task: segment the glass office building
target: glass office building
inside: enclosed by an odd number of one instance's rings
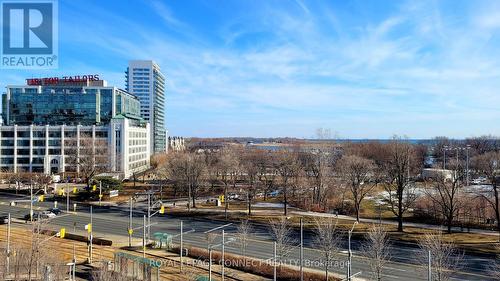
[[[61,174],[79,178],[81,171],[80,163],[93,161],[101,167],[100,171],[115,173],[124,178],[146,170],[150,167],[150,145],[151,135],[149,123],[140,117],[140,104],[137,98],[123,90],[105,85],[105,81],[100,80],[94,83],[55,83],[48,85],[36,85],[8,86],[2,97],[2,114],[4,125],[0,125],[0,170],[15,172],[42,172],[48,174]]]
[[[140,117],[140,102],[137,98],[125,91],[115,87],[58,85],[36,86],[27,86],[8,86],[7,91],[2,98],[2,115],[5,125],[10,125],[14,124],[21,125],[41,124],[58,125],[93,125],[108,124],[114,116],[121,114]]]
[[[150,123],[152,132],[151,151],[157,153],[166,151],[167,147],[165,120],[165,78],[160,69],[159,65],[150,60],[134,60],[129,62],[126,72],[126,90],[139,98],[141,105],[140,111],[141,117]]]

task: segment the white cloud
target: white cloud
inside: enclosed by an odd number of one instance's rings
[[[193,26],[185,19],[179,19],[173,10],[161,2],[152,2],[153,11],[163,20],[163,25],[154,27],[103,11],[82,26],[82,19],[68,18],[62,26],[68,30],[79,29],[78,33],[72,34],[71,42],[88,44],[90,33],[95,47],[124,60],[150,58],[159,62],[167,78],[167,114],[174,127],[169,129],[175,133],[191,135],[200,130],[212,131],[214,135],[265,135],[274,133],[265,129],[270,124],[277,124],[289,135],[308,136],[317,127],[331,127],[345,137],[381,137],[404,133],[414,137],[431,137],[437,133],[457,137],[486,132],[500,134],[490,121],[500,117],[494,105],[500,103],[500,60],[492,29],[497,27],[495,9],[477,10],[454,14],[447,10],[443,11],[438,2],[410,2],[398,5],[396,9],[377,19],[356,18],[346,23],[346,11],[339,11],[333,2],[325,2],[318,8],[310,2],[297,1],[297,5],[275,7],[268,1],[259,9],[230,13],[213,32],[211,40],[207,40],[199,26]],[[211,116],[195,117],[208,123],[199,125],[178,123],[186,111],[195,115],[197,111]],[[120,69],[104,74],[119,82],[122,74]],[[470,126],[459,129],[447,124],[461,122]],[[250,125],[237,128],[238,124],[247,123],[249,115],[253,118]],[[234,114],[233,118],[216,118],[229,112]],[[106,24],[106,18],[112,18],[115,25]],[[218,119],[219,125],[207,121],[213,118]],[[248,39],[252,44],[241,44]],[[439,127],[430,129],[433,123]]]

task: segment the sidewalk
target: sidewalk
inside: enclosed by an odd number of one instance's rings
[[[469,233],[485,235],[490,235],[497,236],[500,234],[496,231],[488,230],[474,228],[470,228],[470,231],[465,228],[464,227],[462,232],[461,227],[452,227],[452,231],[457,232]],[[444,230],[446,226],[435,225],[420,223],[407,222],[403,222],[404,227],[410,227],[427,229],[440,230]],[[294,214],[300,216],[325,217],[334,217],[337,216],[333,214],[313,212],[303,211],[290,211]],[[384,224],[392,225],[396,225],[399,223],[396,221],[384,219],[380,220],[376,219],[372,219],[360,218],[360,222],[378,224],[380,221]],[[356,218],[350,216],[342,215],[338,215],[339,220],[340,219],[356,221]]]
[[[289,215],[330,218],[328,217],[336,217],[337,215],[328,213],[324,213],[308,211],[302,211],[296,208],[290,207],[288,209]],[[452,231],[460,233],[468,233],[493,236],[498,236],[500,235],[497,231],[472,228],[468,229],[464,227],[462,232],[461,227],[452,227]],[[439,230],[444,230],[446,226],[409,222],[403,222],[405,227]],[[252,214],[257,215],[274,215],[278,216],[283,214],[283,210],[279,208],[268,209],[252,208]],[[193,212],[220,213],[224,213],[224,208],[197,208],[192,210]],[[360,218],[360,221],[364,223],[372,223],[377,224],[381,221],[377,219]],[[237,213],[246,214],[246,209],[229,209],[228,213],[234,214]],[[382,219],[381,222],[388,225],[398,225],[397,221],[392,220]],[[343,215],[338,215],[339,219],[355,221],[355,217]],[[180,207],[176,207],[177,210],[181,210],[186,208]]]

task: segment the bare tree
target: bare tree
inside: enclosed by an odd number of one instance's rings
[[[237,237],[240,243],[240,247],[241,253],[244,257],[246,255],[246,251],[252,231],[252,227],[248,220],[243,220],[240,224],[237,229]]]
[[[338,218],[329,217],[331,218],[319,219],[315,219],[315,232],[316,234],[314,243],[319,251],[322,252],[324,259],[325,273],[326,277],[325,280],[329,280],[328,278],[330,265],[335,261],[335,258],[339,250],[339,246],[341,241],[341,236],[337,229]]]
[[[451,165],[455,172],[451,180],[449,180],[439,177],[431,182],[433,188],[427,192],[430,199],[440,207],[443,216],[446,222],[448,234],[452,232],[452,225],[454,220],[458,215],[459,210],[461,206],[461,202],[459,197],[459,193],[463,186],[463,181],[464,171],[460,162],[455,161],[451,161]]]
[[[236,180],[233,179],[233,175],[237,174],[239,170],[239,159],[237,155],[233,149],[229,148],[224,148],[220,153],[219,157],[219,161],[217,162],[217,166],[218,172],[220,176],[220,180],[223,184],[224,188],[224,205],[225,218],[228,219],[228,212],[229,204],[228,191],[229,183]]]
[[[272,152],[262,152],[260,161],[258,163],[258,174],[259,180],[263,186],[264,200],[265,201],[267,200],[269,192],[271,192],[275,187],[278,177],[276,155]]]
[[[353,198],[356,215],[356,219],[359,223],[359,215],[362,201],[376,185],[377,181],[375,179],[375,165],[373,161],[365,158],[354,155],[347,155],[339,160],[338,165],[341,174],[343,178],[347,183],[350,189]]]
[[[490,135],[484,135],[484,136],[469,138],[466,139],[466,144],[470,146],[473,151],[479,154],[485,154],[489,152],[498,152],[500,149],[500,140],[498,137]]]
[[[291,180],[295,175],[299,173],[300,168],[296,151],[284,150],[277,153],[277,170],[280,176],[283,190],[284,206],[283,205],[284,211],[284,215],[287,216],[288,194],[288,188]]]
[[[246,180],[247,180],[247,185],[246,189],[247,193],[247,198],[248,216],[251,216],[251,210],[253,200],[255,196],[255,192],[257,187],[257,178],[258,172],[257,159],[257,155],[255,151],[246,151],[242,156],[242,165]]]
[[[421,259],[424,264],[428,264],[428,256],[430,251],[433,280],[440,281],[444,281],[451,280],[451,274],[455,271],[459,269],[463,256],[457,249],[454,244],[445,242],[442,234],[439,230],[438,232],[427,233],[423,235],[419,242],[419,245],[422,251]]]
[[[104,263],[99,266],[94,268],[91,275],[91,280],[96,281],[114,281],[129,280],[128,278],[119,272],[115,272],[109,269],[107,264]]]
[[[217,151],[205,150],[203,154],[205,163],[207,180],[210,185],[211,188],[213,189],[218,182],[220,177],[220,172],[221,172],[219,168],[220,155]]]
[[[282,217],[279,219],[271,220],[270,223],[272,234],[276,242],[276,250],[280,266],[280,268],[283,261],[289,254],[292,249],[291,245],[294,241],[291,235],[292,230],[290,221],[286,217]]]
[[[91,134],[82,133],[78,145],[75,140],[69,140],[69,145],[66,152],[68,156],[66,164],[77,166],[77,174],[85,179],[88,190],[90,188],[90,184],[94,176],[98,174],[109,170],[109,161],[108,146],[106,140],[92,138]]]
[[[490,204],[494,211],[496,219],[498,232],[500,233],[500,191],[498,186],[499,182],[498,170],[500,167],[500,152],[488,152],[488,153],[480,155],[474,158],[472,162],[475,164],[476,168],[487,176],[491,184],[492,190],[491,194],[486,194],[480,193],[480,197],[481,196]]]
[[[390,244],[387,232],[384,226],[380,225],[374,225],[366,235],[366,241],[364,246],[363,244],[362,251],[364,252],[365,256],[369,258],[369,263],[371,271],[373,278],[379,281],[382,280],[383,272],[385,265],[389,262],[390,258],[390,253],[389,248]]]
[[[411,161],[413,157],[412,145],[410,144],[399,137],[395,136],[392,141],[388,146],[388,158],[385,162],[385,169],[388,182],[385,186],[387,193],[387,200],[391,208],[391,210],[397,218],[398,224],[398,231],[403,232],[403,219],[404,215],[416,200],[416,196],[410,179],[411,168],[410,163],[414,163],[417,161]]]
[[[167,169],[169,174],[187,189],[188,197],[188,211],[192,210],[191,209],[191,201],[192,203],[192,207],[196,209],[196,201],[198,189],[202,183],[205,169],[204,160],[201,156],[195,153],[183,152],[179,152],[174,155],[176,156],[169,159]]]
[[[217,240],[218,234],[214,232],[210,232],[205,234],[205,238],[207,242],[207,252],[208,252],[211,246],[215,244],[216,240]]]
[[[330,144],[325,143],[321,143],[316,145],[309,147],[309,153],[303,156],[304,165],[307,177],[311,180],[313,187],[313,194],[312,201],[317,204],[321,204],[324,200],[324,192],[328,189],[328,185],[330,182],[331,173],[333,165],[336,159],[336,155]]]

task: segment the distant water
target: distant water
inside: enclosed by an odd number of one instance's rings
[[[338,139],[334,140],[331,141],[333,141],[343,143],[348,142],[359,143],[374,142],[387,143],[393,141],[393,139]],[[433,144],[437,142],[437,140],[433,139],[401,139],[401,141],[406,142],[413,144]]]
[[[387,143],[393,140],[391,139],[338,139],[332,140],[334,139],[324,140],[310,139],[307,141],[314,142],[325,141],[341,143],[346,143],[350,142],[355,143],[361,143],[374,142]],[[248,146],[263,150],[276,151],[290,148],[285,145],[258,145],[248,144]],[[403,139],[400,141],[407,142],[413,144],[433,145],[438,141],[431,139]]]

